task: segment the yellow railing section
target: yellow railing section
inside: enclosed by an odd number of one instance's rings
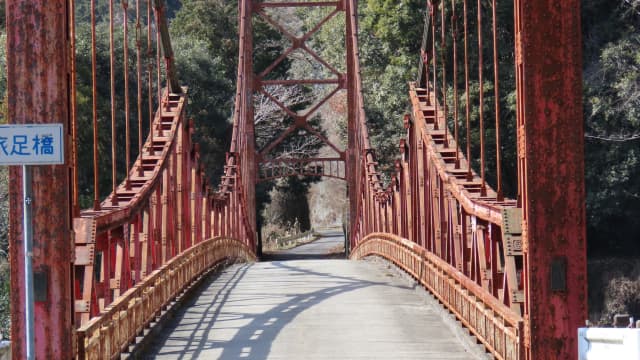
[[[394,263],[412,276],[444,304],[486,347],[497,359],[514,360],[523,358],[524,345],[523,341],[524,333],[524,323],[523,318],[448,263],[413,242],[395,235],[386,233],[371,233],[363,239],[351,253],[351,259],[361,259],[367,256],[375,255],[380,256]]]
[[[256,257],[248,246],[237,240],[224,237],[217,237],[197,244],[172,259],[158,269],[149,274],[146,278],[134,287],[125,292],[112,303],[97,317],[92,318],[89,322],[77,329],[77,353],[79,359],[110,359],[119,358],[121,351],[125,351],[138,335],[159,315],[162,310],[196,279],[219,263],[226,260],[255,261]]]

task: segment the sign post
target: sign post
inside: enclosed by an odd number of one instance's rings
[[[0,165],[22,165],[23,173],[22,179],[23,195],[23,222],[25,289],[25,310],[26,354],[27,359],[35,359],[34,307],[34,282],[32,262],[33,248],[32,191],[31,165],[51,165],[64,164],[64,147],[63,124],[14,124],[12,125],[0,125]]]
[[[22,165],[23,173],[23,220],[24,242],[24,257],[25,279],[25,313],[26,345],[27,359],[35,359],[34,323],[34,295],[32,258],[33,248],[32,209],[31,207],[32,201],[31,185],[32,181],[30,165]]]

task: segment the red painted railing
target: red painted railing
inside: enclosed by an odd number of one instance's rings
[[[511,4],[516,26],[509,41],[509,30],[498,33],[498,2],[450,1],[428,1],[418,81],[409,85],[410,113],[403,118],[407,135],[400,143],[400,158],[388,186],[383,185],[376,170],[376,159],[367,137],[359,67],[357,63],[356,1],[347,1],[348,26],[351,32],[347,47],[350,70],[350,115],[357,119],[349,129],[351,156],[355,161],[350,177],[351,223],[351,257],[357,259],[371,255],[379,255],[391,260],[411,274],[437,297],[499,359],[541,359],[574,358],[577,350],[576,332],[586,316],[584,210],[580,109],[573,106],[561,111],[569,96],[574,104],[580,104],[579,68],[575,66],[580,47],[576,17],[576,2],[565,5],[561,12],[552,1],[539,1],[534,8],[517,1]],[[501,130],[506,93],[500,91],[501,67],[498,41],[514,42],[515,83],[506,84],[516,91],[517,105],[512,117],[517,134],[517,199],[508,199],[503,195]],[[485,138],[489,115],[495,123],[495,191],[488,183]],[[553,29],[546,34],[573,50],[569,51],[541,38],[540,29]],[[493,99],[486,100],[483,88],[491,82]],[[472,100],[470,94],[472,80],[480,92]],[[479,157],[472,159],[471,147],[478,146]],[[473,170],[471,162],[479,163],[479,174]],[[563,160],[554,155],[555,150],[564,155]],[[494,50],[487,53],[488,42]],[[471,72],[470,63],[478,67]]]
[[[415,243],[397,236],[386,233],[371,233],[361,241],[359,246],[352,251],[352,258],[359,259],[367,256],[376,255],[388,259],[407,272],[432,293],[476,336],[497,359],[518,359],[523,358],[523,347],[524,323],[522,317],[489,293],[464,273],[451,265],[438,256]]]
[[[134,10],[123,0],[116,15],[115,1],[109,0],[109,54],[111,142],[111,194],[101,200],[98,179],[109,175],[100,173],[98,111],[95,0],[91,0],[91,46],[93,169],[78,168],[74,2],[60,1],[7,2],[9,118],[16,123],[63,121],[69,140],[66,166],[40,167],[34,173],[35,193],[34,254],[23,254],[21,244],[23,232],[19,219],[25,202],[18,190],[11,188],[11,279],[23,279],[24,256],[31,256],[40,279],[35,312],[39,319],[35,332],[38,358],[115,358],[155,316],[193,280],[227,257],[253,261],[256,247],[255,186],[258,181],[282,176],[321,175],[347,179],[350,204],[350,244],[353,259],[377,254],[397,263],[431,291],[500,359],[560,359],[576,357],[576,330],[586,316],[584,204],[581,127],[579,0],[513,1],[518,184],[517,201],[503,197],[501,174],[499,60],[497,45],[496,1],[429,1],[418,81],[409,85],[410,113],[405,118],[406,137],[400,144],[401,158],[388,186],[383,186],[368,137],[358,55],[357,1],[256,3],[239,1],[240,49],[231,146],[218,192],[207,185],[185,113],[187,94],[178,84],[162,1],[135,3],[138,129],[150,128],[145,141],[139,129],[137,153],[131,150],[129,74],[129,48],[114,49],[115,18],[121,18],[123,41],[127,45]],[[266,89],[271,85],[320,84],[336,86],[300,115],[282,104],[277,105],[294,120],[279,138],[258,152],[255,148],[253,93],[258,92],[274,100]],[[306,121],[324,102],[343,89],[347,92],[348,148],[341,152]],[[324,23],[345,12],[346,72],[341,74],[305,44]],[[253,66],[252,15],[260,16],[291,40],[291,47],[258,75]],[[268,154],[295,130],[309,131],[338,153],[335,158],[273,159]],[[294,50],[304,51],[327,67],[331,79],[272,80],[264,78]],[[332,8],[315,28],[297,38],[269,16],[265,8]],[[496,147],[496,188],[487,185],[483,88],[487,73],[493,74]],[[473,105],[469,99],[468,42],[477,41],[479,101]],[[12,338],[24,339],[24,288],[12,293]],[[77,180],[80,171],[94,174],[93,208],[80,211]],[[471,167],[469,108],[478,107],[479,175]],[[121,50],[124,65],[124,107],[116,103],[115,60]],[[467,150],[460,148],[459,114],[463,57]],[[116,121],[120,113],[125,118],[124,180],[117,176],[120,157]],[[493,65],[483,65],[487,52],[482,40],[493,38]],[[16,357],[26,353],[23,340],[14,340]],[[266,169],[285,168],[260,177],[259,165]],[[12,183],[20,183],[21,173],[11,168]],[[70,213],[75,236],[69,240]],[[146,70],[139,60],[146,54]],[[148,123],[141,109],[148,108]]]
[[[74,307],[77,330],[77,357],[82,358],[113,358],[118,356],[170,301],[195,279],[216,264],[228,259],[250,261],[255,260],[255,228],[248,213],[256,206],[247,204],[247,195],[253,191],[241,174],[252,171],[242,164],[243,156],[242,104],[246,99],[239,91],[236,101],[233,140],[218,191],[214,192],[207,184],[206,176],[199,159],[199,146],[191,141],[193,124],[186,120],[187,92],[177,85],[170,42],[162,7],[158,1],[154,10],[157,55],[147,70],[148,84],[142,84],[141,69],[138,62],[138,128],[142,129],[141,88],[146,85],[150,115],[148,135],[144,144],[140,142],[137,158],[128,169],[124,180],[116,185],[115,128],[112,128],[112,170],[113,190],[103,201],[97,201],[99,194],[96,181],[94,208],[80,211],[73,221],[75,236],[74,258],[75,296]],[[125,86],[126,147],[125,156],[129,165],[129,92]],[[152,49],[153,28],[146,24],[147,50]],[[106,175],[98,173],[97,144],[94,148],[94,173],[96,177]],[[97,99],[95,58],[93,58],[93,97]],[[112,81],[112,114],[119,110],[114,101],[115,88]],[[163,75],[160,59],[160,47],[164,54],[166,71]],[[151,111],[156,89],[158,106],[155,112]],[[110,56],[114,59],[118,51],[111,43]],[[155,91],[151,74],[152,68],[156,69]],[[151,20],[151,5],[147,2],[147,19]],[[98,138],[98,128],[94,121],[94,140]],[[127,36],[127,20],[123,24],[123,34]],[[95,23],[91,29],[93,39],[95,35]],[[135,14],[141,14],[138,2]],[[94,105],[93,120],[98,116]],[[123,50],[126,65],[127,48]],[[169,88],[162,89],[163,80]]]
[[[407,136],[400,144],[401,159],[396,163],[396,172],[389,186],[384,188],[376,171],[375,155],[369,150],[364,120],[360,121],[359,142],[363,160],[359,169],[358,216],[352,226],[351,245],[353,249],[351,257],[356,259],[373,254],[389,258],[414,276],[444,302],[498,359],[521,359],[524,353],[522,317],[524,303],[522,273],[521,213],[515,200],[503,199],[474,172],[451,132],[447,132],[446,114],[438,103],[434,88],[418,88],[412,83],[409,90],[412,112],[405,120]],[[359,118],[364,119],[364,112],[359,109]],[[481,322],[473,314],[482,314]]]

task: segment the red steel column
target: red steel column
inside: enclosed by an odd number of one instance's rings
[[[256,198],[255,194],[257,181],[257,171],[255,141],[254,112],[253,103],[254,84],[253,51],[253,29],[252,25],[253,5],[253,1],[243,0],[241,4],[241,16],[245,18],[244,27],[241,34],[244,45],[244,67],[242,80],[244,83],[241,88],[245,91],[244,97],[243,110],[245,115],[243,119],[245,123],[240,127],[244,130],[241,135],[244,139],[239,170],[243,180],[241,189],[243,196],[243,202],[238,204],[235,210],[239,214],[238,219],[241,219],[240,213],[243,203],[247,213],[244,215],[247,217],[249,229],[247,229],[250,238],[245,239],[245,232],[240,231],[242,226],[241,221],[238,221],[238,236],[249,244],[253,241],[255,236],[257,227]],[[252,251],[257,251],[253,247]]]
[[[519,174],[523,209],[523,247],[525,258],[525,329],[526,359],[577,359],[577,328],[582,325],[587,317],[587,297],[584,170],[583,147],[581,31],[579,0],[543,0],[531,1],[515,0],[516,30],[516,65],[517,73]]]
[[[361,213],[358,213],[357,201],[361,190],[361,186],[367,186],[367,179],[362,181],[361,173],[364,169],[361,168],[360,156],[359,152],[365,150],[358,147],[357,129],[358,113],[358,96],[356,90],[357,87],[355,70],[357,59],[353,50],[355,45],[354,39],[357,35],[353,33],[352,29],[357,23],[357,11],[352,0],[341,0],[345,10],[345,17],[346,33],[345,38],[346,60],[347,98],[348,117],[347,122],[347,148],[345,152],[345,165],[347,185],[347,193],[349,201],[349,235],[352,239],[356,230],[355,226],[358,220],[363,221],[365,211],[369,211],[369,209],[360,208]],[[361,236],[366,236],[370,229],[365,229]],[[369,228],[371,223],[362,224]],[[367,161],[366,154],[363,161]],[[364,196],[369,196],[366,192]],[[351,241],[350,244],[355,245]]]
[[[64,123],[66,134],[71,135],[70,123],[68,1],[64,0],[8,0],[6,4],[7,34],[8,119],[10,123]],[[39,359],[67,359],[72,357],[73,322],[72,281],[72,249],[70,218],[70,170],[69,166],[70,144],[65,143],[65,166],[33,166],[33,266],[35,278],[35,357]],[[20,167],[10,167],[10,252],[11,280],[14,285],[11,295],[12,353],[14,359],[26,358],[24,303],[25,296],[24,287],[23,236],[22,218],[23,202],[21,187],[22,173]]]

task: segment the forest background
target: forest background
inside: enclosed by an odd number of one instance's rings
[[[640,199],[640,0],[582,0],[585,153],[590,320],[603,325],[610,324],[616,312],[640,316]],[[237,53],[237,3],[220,0],[169,0],[167,4],[172,38],[180,80],[189,87],[190,114],[196,126],[194,140],[199,142],[210,183],[216,184],[229,141],[235,89]],[[424,0],[360,0],[359,5],[359,41],[366,114],[372,143],[376,150],[383,173],[390,174],[397,154],[398,141],[404,134],[401,118],[407,109],[407,82],[416,78],[424,18]],[[345,187],[338,181],[294,177],[264,184],[257,189],[264,241],[288,234],[294,224],[302,231],[314,227],[341,226],[345,207]],[[77,61],[79,74],[78,96],[81,148],[79,162],[91,165],[91,132],[90,41],[87,31],[78,31]],[[0,339],[9,335],[8,208],[8,180],[6,167],[0,167]],[[514,90],[507,87],[499,93],[505,127],[503,144],[505,189],[510,195],[515,178],[515,138],[513,124]],[[344,38],[339,38],[345,23],[339,19],[328,23],[312,40],[313,47],[338,68],[344,66]],[[255,20],[255,68],[264,67],[286,47],[286,40],[266,23]],[[313,120],[333,142],[344,144],[345,121],[339,100],[325,106]],[[271,135],[287,125],[281,113],[256,99],[260,117],[256,122],[259,145],[267,142]],[[5,2],[0,0],[0,123],[6,122]],[[98,63],[108,67],[108,1],[98,1]],[[289,139],[275,150],[280,154],[298,151],[309,157],[327,150],[314,141]],[[287,62],[276,70],[284,77],[320,71],[304,58]],[[301,88],[291,92],[277,90],[279,98],[293,107],[303,107],[312,102],[308,89]],[[290,12],[281,15],[295,28],[305,29],[323,14]],[[512,3],[499,1],[498,21],[507,27],[499,36],[506,39],[512,36]],[[93,174],[81,173],[79,181],[82,206],[89,207],[93,194]],[[508,69],[513,62],[513,41],[499,41],[500,62]],[[89,24],[89,0],[78,0],[77,5],[77,26],[81,30]],[[108,97],[108,71],[98,72],[101,96]],[[100,152],[109,150],[110,132],[105,129],[99,141]],[[493,85],[490,81],[483,86],[488,105],[493,102]],[[495,175],[492,171],[494,159],[488,158],[487,168],[490,183]],[[470,95],[473,100],[478,97],[478,83],[472,81]],[[98,110],[106,118],[110,112],[106,100]],[[103,177],[100,189],[110,190],[110,178]],[[486,128],[489,149],[491,145],[493,128]],[[111,164],[103,160],[99,167],[109,169]],[[506,71],[500,77],[511,78],[512,72]],[[122,59],[115,66],[122,70]],[[472,122],[479,114],[472,113]]]

